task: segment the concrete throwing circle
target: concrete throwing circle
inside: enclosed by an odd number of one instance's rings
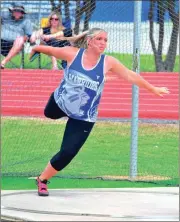
[[[26,219],[28,219],[28,214],[36,218],[36,215],[49,216],[73,216],[78,217],[80,216],[88,218],[92,217],[98,220],[163,220],[178,220],[178,192],[159,192],[151,191],[151,189],[93,189],[71,190],[50,190],[50,197],[40,197],[37,195],[37,191],[31,191],[13,192],[2,194],[2,210],[12,212],[13,210],[22,214],[22,212],[26,215]]]

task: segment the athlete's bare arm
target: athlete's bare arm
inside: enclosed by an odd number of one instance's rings
[[[71,46],[62,47],[62,48],[47,46],[41,45],[37,45],[39,46],[34,46],[31,52],[30,57],[32,53],[33,54],[35,53],[33,52],[38,52],[43,53],[47,55],[56,57],[57,59],[66,60],[68,63],[72,61],[77,53],[79,49]]]
[[[108,70],[106,71],[111,71],[118,74],[121,77],[129,82],[133,84],[135,84],[140,87],[144,88],[153,93],[157,95],[162,97],[164,93],[165,94],[168,94],[169,92],[169,90],[165,87],[156,87],[151,84],[145,80],[139,75],[132,71],[127,68],[116,59],[114,57],[108,56],[107,60],[107,64]]]

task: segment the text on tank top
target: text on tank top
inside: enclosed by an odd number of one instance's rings
[[[100,57],[96,65],[92,68],[87,70],[83,66],[82,62],[83,56],[85,49],[80,49],[77,54],[74,60],[68,68],[68,65],[64,71],[64,76],[59,87],[55,90],[54,95],[55,100],[60,109],[62,109],[69,117],[80,120],[92,122],[96,121],[98,113],[98,108],[101,96],[104,86],[105,79],[104,74],[104,64],[105,56],[103,53]]]

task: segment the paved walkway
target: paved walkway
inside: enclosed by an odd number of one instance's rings
[[[177,188],[138,188],[134,189],[121,188],[117,189],[66,189],[50,190],[50,197],[38,197],[36,190],[24,191],[26,190],[18,191],[2,191],[2,197],[1,214],[6,219],[7,217],[17,219],[32,221],[178,221],[179,215],[178,207],[179,189]]]

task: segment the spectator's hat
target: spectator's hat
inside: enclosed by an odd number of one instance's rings
[[[21,12],[24,14],[26,14],[24,6],[20,5],[14,5],[10,8],[9,9],[10,12],[16,11]]]

